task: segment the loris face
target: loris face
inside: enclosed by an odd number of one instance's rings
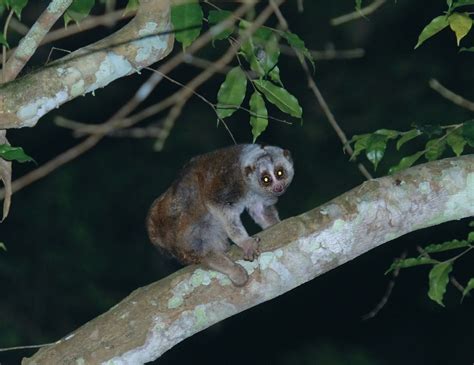
[[[289,150],[284,150],[278,147],[270,146],[262,147],[258,145],[250,145],[247,156],[244,150],[244,170],[248,181],[252,190],[260,195],[277,197],[283,194],[293,179],[294,173],[293,164]]]

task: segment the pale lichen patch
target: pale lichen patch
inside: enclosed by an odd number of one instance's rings
[[[50,2],[47,8],[47,11],[51,13],[55,13],[59,12],[63,13],[65,8],[69,5],[69,1],[65,0],[55,0]]]
[[[86,92],[89,92],[101,87],[105,86],[116,79],[124,76],[128,74],[133,72],[133,68],[130,62],[124,57],[113,52],[107,52],[107,53],[103,61],[101,62],[98,70],[95,74],[96,82],[92,84],[87,87]]]
[[[84,80],[81,79],[72,85],[70,91],[71,97],[75,98],[76,97],[85,93],[85,84]]]
[[[21,127],[30,127],[35,125],[39,118],[40,118],[52,109],[56,108],[63,103],[68,100],[69,93],[68,95],[67,89],[63,89],[55,94],[54,96],[48,97],[41,97],[32,101],[25,105],[20,108],[17,113],[17,117],[22,121]]]
[[[446,204],[446,208],[445,215],[449,216],[458,215],[463,215],[464,213],[462,207],[474,207],[474,173],[467,174],[466,183],[466,187],[450,197]]]
[[[204,305],[199,305],[194,308],[194,312],[195,322],[194,326],[197,328],[201,328],[206,327],[208,320],[206,312],[206,305],[202,304]]]
[[[427,194],[431,193],[431,188],[430,183],[425,181],[426,182],[421,182],[418,186],[419,191],[423,194]]]
[[[137,48],[135,59],[136,63],[143,63],[150,58],[153,57],[154,53],[158,51],[165,52],[168,48],[169,34],[157,35],[163,28],[162,26],[160,29],[156,23],[152,22],[147,22],[144,27],[139,32],[139,37],[141,38],[131,43]],[[167,25],[166,29],[170,29]]]

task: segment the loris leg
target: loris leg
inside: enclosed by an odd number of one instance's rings
[[[211,206],[209,208],[212,214],[222,225],[229,238],[244,251],[244,259],[252,261],[259,256],[258,242],[258,238],[249,237],[247,232],[240,219],[241,210],[223,207]]]
[[[223,253],[219,252],[211,252],[202,258],[202,264],[213,270],[220,272],[227,275],[233,283],[237,286],[241,286],[245,285],[248,280],[248,275],[245,269],[240,265],[232,261],[228,256]]]
[[[264,204],[256,204],[248,208],[248,211],[253,220],[263,229],[265,229],[271,226],[280,222],[278,212],[275,205],[267,206],[262,205]]]

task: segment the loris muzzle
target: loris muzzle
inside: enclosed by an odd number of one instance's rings
[[[247,144],[228,147],[195,157],[184,166],[177,178],[165,192],[153,202],[147,217],[147,227],[149,238],[153,244],[166,250],[184,264],[203,264],[209,268],[226,274],[236,286],[243,286],[248,280],[248,274],[242,266],[232,261],[226,254],[230,246],[229,238],[244,251],[244,259],[252,261],[259,256],[258,240],[249,236],[243,225],[240,217],[245,209],[256,223],[263,229],[280,222],[279,216],[275,205],[279,197],[286,191],[294,176],[293,162],[289,151],[275,146],[264,146],[256,144]]]

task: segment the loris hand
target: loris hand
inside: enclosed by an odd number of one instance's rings
[[[250,237],[239,243],[238,244],[239,247],[241,247],[244,253],[244,259],[250,261],[252,261],[258,257],[260,253],[259,249],[259,245],[260,239],[257,237]]]

